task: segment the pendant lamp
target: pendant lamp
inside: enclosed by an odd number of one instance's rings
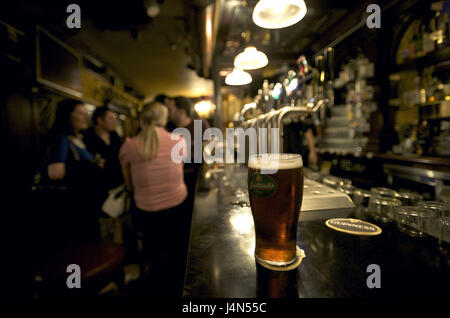
[[[225,79],[225,83],[228,85],[238,86],[239,85],[244,85],[248,84],[252,82],[252,78],[250,74],[240,69],[236,68],[231,72],[231,73],[227,75]]]
[[[304,0],[260,0],[256,5],[253,11],[252,18],[255,24],[263,28],[272,29],[284,28],[292,25],[300,21],[305,15],[307,11],[307,8]]]
[[[244,70],[253,70],[261,68],[268,64],[268,60],[267,56],[263,52],[259,51],[253,46],[248,46],[244,51],[237,55],[234,61],[234,67]]]

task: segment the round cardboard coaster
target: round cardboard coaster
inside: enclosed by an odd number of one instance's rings
[[[305,252],[297,246],[296,247],[296,257],[294,261],[284,266],[281,266],[271,265],[265,262],[260,259],[255,255],[255,259],[257,263],[266,268],[270,270],[277,271],[289,271],[294,269],[298,267],[306,256]]]
[[[381,228],[373,224],[358,219],[350,218],[333,218],[335,219],[330,219],[325,222],[326,226],[334,230],[345,233],[354,235],[369,236],[373,236],[381,234],[382,232]]]

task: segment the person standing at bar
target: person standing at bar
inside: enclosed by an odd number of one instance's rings
[[[167,108],[159,102],[153,102],[144,106],[140,116],[141,132],[135,137],[126,140],[120,150],[120,159],[126,186],[129,190],[133,192],[136,208],[134,212],[134,221],[143,233],[144,253],[149,263],[149,286],[152,290],[154,296],[162,297],[181,297],[185,270],[181,263],[180,258],[183,252],[184,215],[187,213],[184,202],[187,196],[187,190],[183,178],[183,164],[173,162],[171,155],[172,148],[181,140],[172,140],[169,132],[164,128],[167,122],[168,112]]]
[[[286,125],[285,136],[285,149],[289,149],[289,152],[296,153],[302,155],[304,166],[317,167],[319,160],[315,146],[315,139],[314,135],[315,127],[310,120],[305,120],[297,123],[293,123]]]
[[[123,184],[123,179],[120,162],[118,158],[121,145],[121,139],[115,131],[116,125],[116,114],[105,106],[101,107],[98,107],[94,112],[92,117],[93,127],[87,131],[85,138],[85,143],[88,150],[91,153],[98,159],[100,158],[105,160],[104,167],[102,173],[102,184],[101,195],[105,200],[109,190],[113,189]]]
[[[178,127],[176,125],[173,121],[174,115],[173,113],[175,109],[175,100],[163,94],[160,94],[155,97],[154,101],[156,101],[164,105],[168,108],[169,114],[169,119],[166,126],[167,130],[171,132]]]
[[[195,192],[197,179],[202,163],[195,163],[194,160],[194,124],[194,120],[192,117],[192,102],[187,98],[179,96],[175,98],[175,104],[168,106],[173,108],[171,111],[169,107],[169,114],[172,114],[172,120],[175,124],[177,128],[185,128],[189,130],[191,138],[191,163],[184,163],[184,174],[185,180],[188,190],[188,195],[187,204],[192,209],[194,202]],[[201,132],[203,137],[205,130],[209,128],[208,121],[201,119]]]
[[[52,137],[49,152],[49,163],[47,169],[48,178],[56,188],[65,190],[54,191],[51,198],[58,212],[55,216],[55,230],[60,232],[54,243],[75,246],[100,242],[100,231],[98,222],[100,201],[97,191],[102,168],[104,167],[104,160],[95,160],[93,155],[87,150],[81,132],[88,128],[88,120],[87,111],[83,103],[72,99],[66,99],[59,103],[56,112],[55,122],[52,129],[51,136]]]
[[[191,138],[191,163],[184,163],[184,179],[188,193],[185,204],[186,208],[186,213],[184,214],[183,225],[181,234],[183,238],[180,242],[182,249],[179,259],[179,266],[184,268],[186,267],[187,257],[189,246],[190,235],[192,216],[198,176],[202,165],[202,163],[194,163],[194,120],[192,117],[192,102],[187,98],[179,96],[174,99],[175,103],[168,103],[169,114],[171,121],[175,124],[177,128],[185,128],[189,130]],[[201,131],[202,135],[209,126],[208,122],[204,120],[201,120]]]

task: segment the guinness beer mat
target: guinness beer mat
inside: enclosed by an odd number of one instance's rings
[[[334,218],[328,220],[325,222],[326,226],[334,230],[346,233],[355,235],[372,236],[381,234],[382,230],[377,226],[373,224],[357,219],[349,218]]]

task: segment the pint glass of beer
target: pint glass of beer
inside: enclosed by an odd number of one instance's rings
[[[286,266],[296,261],[296,245],[297,227],[303,193],[303,164],[301,155],[295,154],[261,154],[250,156],[248,167],[248,190],[255,228],[256,241],[255,250],[255,257],[257,262],[274,266]]]

